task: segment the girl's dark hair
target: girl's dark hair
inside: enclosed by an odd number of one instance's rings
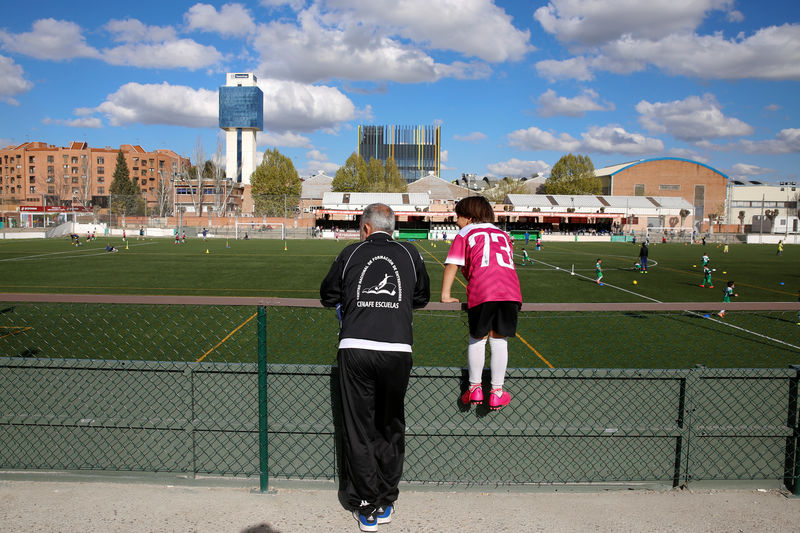
[[[473,223],[494,223],[495,219],[493,210],[490,204],[484,197],[478,196],[471,196],[462,199],[456,203],[455,208],[456,215],[471,219]]]

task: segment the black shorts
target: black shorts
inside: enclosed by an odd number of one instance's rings
[[[482,338],[488,335],[490,331],[494,331],[497,335],[508,337],[514,337],[516,333],[520,303],[511,301],[490,301],[478,305],[469,309],[468,310],[469,333],[474,338]]]

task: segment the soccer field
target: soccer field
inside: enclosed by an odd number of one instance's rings
[[[585,312],[521,313],[518,342],[510,343],[511,366],[687,368],[693,366],[777,367],[800,363],[800,332],[795,312],[732,312],[720,320],[713,313],[720,303],[726,280],[736,281],[737,301],[795,302],[800,288],[800,247],[788,246],[780,257],[774,245],[732,245],[727,255],[716,245],[651,244],[649,274],[642,274],[633,269],[640,247],[627,243],[545,243],[542,251],[527,249],[535,264],[517,267],[525,302],[709,302],[709,312]],[[260,240],[238,241],[190,239],[185,245],[175,245],[170,239],[113,240],[120,252],[105,253],[105,238],[75,248],[67,240],[40,240],[0,241],[0,292],[281,297],[318,299],[319,283],[336,255],[348,242],[309,240]],[[213,361],[253,361],[250,343],[255,331],[252,309],[194,307],[184,313],[173,306],[166,310],[105,305],[89,312],[84,305],[79,312],[99,314],[68,326],[78,329],[46,344],[61,346],[58,356],[79,352],[85,357],[117,358],[127,346],[126,359],[170,359],[160,348],[168,341],[191,349],[179,359]],[[279,339],[292,349],[274,351],[273,362],[331,364],[335,349],[335,319],[327,309],[275,309],[268,323],[271,344]],[[467,327],[464,312],[418,311],[415,321],[415,365],[463,366]],[[6,333],[26,325],[43,331],[64,312],[65,306],[19,306],[14,313],[0,313],[0,324]],[[438,301],[447,244],[416,240],[431,277],[432,301]],[[701,288],[703,252],[710,254],[714,288]],[[24,334],[3,336],[8,356],[24,349]],[[595,259],[603,258],[604,286],[594,283]],[[43,316],[23,319],[20,312],[37,308]],[[123,324],[129,334],[116,341],[112,332]],[[465,300],[463,282],[454,284],[453,294]],[[521,260],[521,245],[517,244],[517,261]],[[98,328],[105,333],[96,341]]]

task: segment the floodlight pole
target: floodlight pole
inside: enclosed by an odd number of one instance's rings
[[[787,212],[785,228],[785,236],[784,240],[788,240],[788,233],[790,213],[789,202],[789,194],[790,190],[795,190],[796,182],[792,181],[793,182],[780,182],[781,190],[786,190],[786,210]]]

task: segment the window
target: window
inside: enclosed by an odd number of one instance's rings
[[[29,156],[29,163],[34,163],[34,156]]]
[[[73,164],[77,164],[78,162],[78,157],[74,156],[71,159],[71,163]]]
[[[54,175],[54,166],[48,166],[47,169],[47,173],[52,175],[53,173]]]
[[[98,156],[97,159],[97,164],[100,165],[104,164],[104,157]]]
[[[147,184],[147,180],[146,179],[142,179],[141,181],[141,185],[145,185]]]
[[[634,187],[634,195],[637,196],[644,196],[645,194],[645,185],[643,184],[635,184]]]
[[[47,158],[47,163],[54,163],[54,156],[50,155],[48,155]]]
[[[104,174],[104,167],[100,166],[98,167],[97,168],[97,174]]]
[[[29,169],[29,173],[31,173],[31,174],[35,172],[35,168],[34,166],[30,166]]]
[[[104,181],[104,176],[98,176],[96,181],[99,183],[103,183]]]
[[[72,166],[71,171],[73,174],[77,174],[78,172],[78,167],[73,167]]]
[[[29,183],[35,183],[35,176],[30,176],[29,181]]]
[[[48,192],[49,194],[53,194],[54,192],[54,187],[52,186],[48,186]]]
[[[29,191],[30,194],[35,194],[35,188],[34,186],[30,186]]]
[[[98,187],[97,190],[98,194],[104,194],[104,187]]]
[[[680,189],[680,185],[676,184],[660,184],[659,186],[659,190],[679,191]]]
[[[78,178],[77,176],[73,176],[71,182],[74,183],[78,183]]]

